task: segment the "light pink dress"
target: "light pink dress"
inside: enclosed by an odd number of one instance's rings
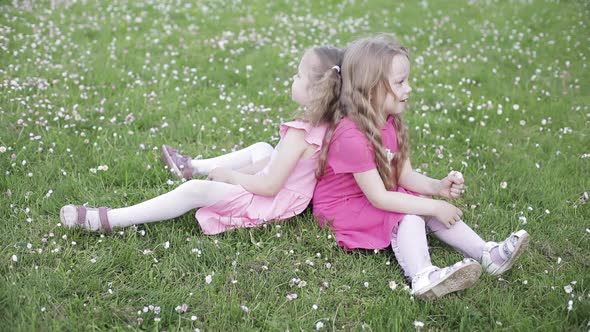
[[[236,185],[233,191],[229,192],[226,198],[211,205],[200,209],[196,213],[196,218],[205,234],[216,234],[237,228],[252,227],[257,227],[267,222],[289,218],[299,214],[307,207],[311,200],[317,180],[315,174],[323,138],[326,130],[325,126],[312,127],[308,123],[301,121],[294,121],[281,124],[279,133],[282,140],[289,128],[303,129],[306,133],[305,140],[310,144],[316,145],[317,149],[311,157],[299,160],[281,190],[273,197],[257,195],[246,191],[242,186]],[[277,152],[281,147],[280,141],[271,155],[270,162],[257,175],[267,174],[270,165],[277,156]]]

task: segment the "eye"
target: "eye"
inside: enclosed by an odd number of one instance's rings
[[[406,80],[402,80],[395,83],[399,85],[404,84],[402,83]]]

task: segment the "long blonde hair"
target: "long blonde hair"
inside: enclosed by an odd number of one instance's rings
[[[399,182],[399,178],[404,162],[409,157],[408,131],[401,114],[392,115],[397,135],[398,149],[390,163],[382,141],[381,130],[384,124],[383,101],[388,93],[393,93],[389,84],[389,78],[393,58],[397,55],[409,56],[408,50],[400,44],[390,35],[382,34],[372,37],[359,39],[347,46],[342,63],[342,85],[340,99],[342,116],[348,116],[366,136],[373,146],[377,169],[386,187],[395,188]],[[322,147],[327,149],[326,144]]]

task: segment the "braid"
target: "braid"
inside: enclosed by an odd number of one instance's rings
[[[392,167],[395,171],[394,186],[398,184],[401,173],[403,166],[404,161],[409,158],[409,139],[408,128],[403,119],[403,116],[400,114],[395,114],[393,117],[394,122],[394,126],[396,130],[398,147],[398,151],[395,153],[391,163]]]
[[[365,97],[361,91],[357,89],[354,89],[350,100],[351,105],[349,106],[356,110],[355,112],[350,112],[349,117],[365,135],[373,147],[377,169],[386,187],[390,187],[392,184],[392,173],[384,146],[382,141],[381,128],[377,125],[382,122],[382,121],[372,105]]]

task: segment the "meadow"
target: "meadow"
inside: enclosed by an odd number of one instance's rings
[[[0,2],[0,328],[5,331],[193,330],[208,331],[301,330],[406,331],[410,330],[513,331],[590,331],[590,86],[590,4],[586,1],[531,0],[385,1],[238,0],[46,1],[15,0]],[[442,178],[451,170],[460,170],[466,178],[467,194],[455,202],[464,211],[464,220],[487,240],[501,241],[511,232],[523,228],[531,234],[530,248],[511,271],[499,278],[484,274],[475,287],[429,303],[413,298],[390,250],[346,252],[337,246],[331,231],[319,228],[310,211],[286,221],[209,237],[201,232],[192,213],[170,221],[123,229],[107,235],[66,228],[60,224],[59,209],[67,203],[114,207],[131,205],[171,190],[180,183],[160,161],[160,146],[167,143],[195,156],[211,157],[262,141],[277,144],[279,123],[290,120],[298,108],[289,96],[291,80],[303,51],[315,45],[344,46],[353,39],[377,32],[393,32],[411,51],[413,94],[405,116],[410,128],[413,165],[431,177]],[[441,267],[462,257],[432,237],[430,241],[433,262]]]

